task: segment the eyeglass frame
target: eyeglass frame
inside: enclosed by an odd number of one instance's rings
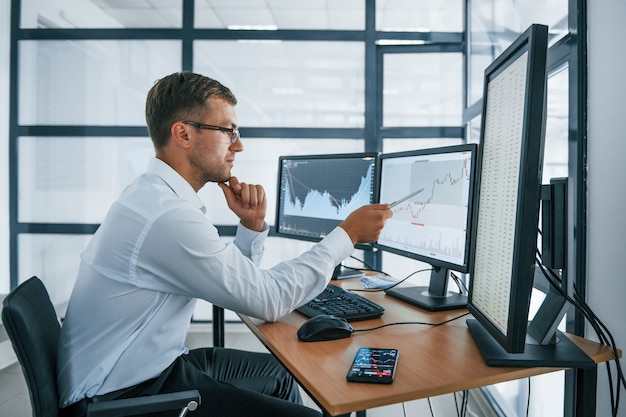
[[[212,130],[226,132],[230,133],[231,137],[230,138],[230,143],[233,144],[240,138],[240,133],[238,129],[234,128],[229,128],[212,125],[206,124],[201,123],[193,121],[183,121],[182,123],[186,124],[191,125],[197,128],[202,129]]]

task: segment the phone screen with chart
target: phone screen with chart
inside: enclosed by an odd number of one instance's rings
[[[358,382],[385,383],[391,383],[394,379],[398,356],[398,349],[364,348],[360,348],[357,353],[351,366],[347,376],[347,381]]]

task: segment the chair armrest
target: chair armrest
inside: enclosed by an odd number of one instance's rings
[[[190,390],[177,392],[114,400],[104,401],[98,401],[88,404],[87,417],[105,417],[116,416],[120,417],[162,411],[177,409],[181,409],[188,407],[190,411],[194,411],[200,403],[200,393],[196,390]]]

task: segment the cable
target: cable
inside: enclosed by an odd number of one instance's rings
[[[348,289],[348,291],[359,292],[381,292],[393,288],[402,283],[412,276],[418,273],[425,272],[434,270],[431,268],[427,268],[425,269],[417,270],[411,273],[401,280],[388,287],[382,288],[370,288],[352,289]],[[378,272],[383,274],[389,276],[387,273],[379,271],[373,271]]]
[[[469,291],[467,287],[461,278],[457,276],[454,272],[451,271],[450,274],[452,278],[455,282],[459,288],[459,292],[462,294],[467,294]]]
[[[431,398],[429,396],[427,399],[430,411],[432,417],[436,417],[434,411],[432,404]]]
[[[375,330],[386,327],[398,325],[425,325],[435,327],[440,326],[459,319],[466,316],[471,313],[467,312],[451,319],[441,322],[437,323],[417,322],[419,321],[413,322],[402,322],[388,323],[378,326],[370,328],[362,329],[355,329],[353,333],[362,332],[366,332]]]
[[[455,393],[454,391],[453,396],[455,404],[456,413],[457,417],[461,417],[460,414],[460,410],[457,395],[456,391]]]
[[[468,406],[469,392],[468,390],[460,391],[461,395],[461,405],[459,406],[457,395],[457,393],[454,393],[455,405],[457,417],[465,417],[467,412]]]
[[[526,417],[530,416],[529,415],[530,407],[531,389],[531,377],[527,378],[528,384],[527,405],[526,403]]]
[[[593,319],[592,326],[601,341],[606,345],[611,346],[616,366],[617,378],[615,387],[613,384],[613,379],[609,361],[606,363],[607,373],[609,380],[609,385],[613,415],[616,415],[619,408],[619,403],[621,390],[621,386],[626,388],[626,383],[619,359],[616,344],[611,333],[601,320],[600,320],[577,292],[576,287],[574,287],[576,300],[585,308]]]
[[[590,307],[580,295],[574,284],[574,291],[573,298],[566,293],[561,286],[562,282],[559,276],[551,269],[546,267],[537,256],[536,262],[542,272],[552,287],[558,292],[579,311],[580,311],[596,333],[600,343],[609,346],[612,350],[616,367],[616,384],[614,385],[610,363],[611,361],[606,362],[612,416],[617,416],[619,405],[621,390],[622,387],[626,388],[626,380],[619,359],[618,350],[612,334],[606,326],[596,315]]]
[[[382,271],[374,269],[363,260],[360,259],[352,255],[349,257],[359,262],[364,265],[364,268],[362,268],[351,266],[344,265],[342,262],[340,265],[342,267],[347,268],[358,271],[372,271],[384,274],[385,275],[389,275]]]
[[[459,405],[457,396],[458,392],[453,394],[455,402],[455,405],[457,417],[465,417],[467,412],[468,404],[468,395],[469,391],[468,390],[460,391],[461,395],[461,403],[459,407]]]
[[[537,260],[537,264],[548,281],[553,287],[558,292],[581,312],[594,329],[601,344],[610,345],[610,341],[601,329],[599,322],[595,317],[595,315],[578,294],[574,286],[576,300],[573,299],[562,289],[560,284],[555,277],[556,273],[549,268],[546,267]],[[611,407],[613,416],[616,415],[618,406],[616,402],[616,397],[614,392],[613,379],[609,363],[607,362],[607,369]],[[617,359],[616,349],[612,344],[614,355]],[[617,367],[620,368],[619,362],[616,358]],[[619,398],[619,384],[617,388]]]
[[[414,275],[422,272],[433,271],[435,268],[424,268],[426,269],[417,270],[408,275],[404,278],[390,286],[383,288],[370,288],[352,289],[348,289],[348,291],[359,292],[381,292],[395,287],[406,281],[409,278]],[[459,294],[467,294],[469,291],[466,286],[461,279],[457,275],[450,271],[450,276],[454,281],[459,289]],[[367,267],[363,269],[352,267],[346,267],[357,270],[370,271],[380,273],[386,276],[390,276],[389,274],[383,271],[373,269],[364,262],[352,256],[351,257],[363,263]]]
[[[356,260],[364,265],[367,270],[374,270],[372,267],[363,260],[358,258],[353,255],[350,255],[350,259],[351,258],[355,260]],[[379,272],[381,271],[376,271]]]

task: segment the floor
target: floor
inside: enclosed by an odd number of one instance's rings
[[[32,417],[29,395],[19,364],[14,364],[0,370],[0,416],[23,417]],[[391,417],[424,416],[435,415],[439,417],[457,416],[452,394],[432,399],[433,410],[432,414],[427,400],[422,400],[372,409],[367,411],[367,417]],[[226,324],[226,333],[225,338],[226,346],[230,347],[256,351],[268,351],[244,325],[239,323]],[[212,345],[211,325],[193,324],[187,340],[188,347],[192,348]],[[304,403],[312,408],[319,409],[311,399],[303,392]]]

